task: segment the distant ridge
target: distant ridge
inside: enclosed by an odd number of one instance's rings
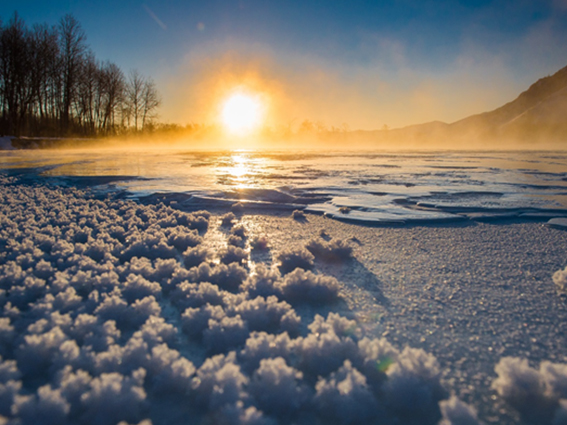
[[[467,148],[477,146],[482,147],[507,148],[518,144],[522,147],[552,147],[567,148],[567,66],[552,75],[539,79],[514,100],[494,110],[470,116],[450,124],[436,121],[396,129],[352,132],[353,138],[363,143],[394,144],[399,147],[425,147],[435,146],[453,148]]]
[[[540,79],[523,92],[514,100],[494,110],[465,118],[449,125],[449,129],[452,135],[459,134],[463,137],[487,137],[492,138],[529,140],[530,138],[539,140],[543,137],[562,137],[567,143],[567,67],[564,67],[553,75]]]

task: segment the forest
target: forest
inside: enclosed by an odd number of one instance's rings
[[[5,25],[0,20],[0,136],[7,135],[33,137],[100,137],[144,132],[154,124],[161,101],[154,81],[136,70],[125,73],[114,63],[97,59],[87,43],[85,32],[75,17],[66,14],[56,25],[36,24],[30,27],[15,13]]]

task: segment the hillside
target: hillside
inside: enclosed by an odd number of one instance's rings
[[[463,147],[508,147],[519,144],[523,147],[567,147],[567,66],[553,75],[540,79],[523,92],[514,100],[494,110],[471,116],[449,124],[437,121],[390,130],[362,131],[352,132],[352,138],[365,143],[377,143],[384,146],[393,144],[399,147],[428,147],[433,146],[458,148]]]
[[[556,139],[548,141],[555,141],[559,139],[567,140],[567,66],[553,75],[541,79],[534,83],[514,100],[492,111],[468,117],[449,125],[448,129],[451,136],[461,139],[478,138],[499,139],[504,142],[511,141],[524,141],[543,142],[550,138]]]

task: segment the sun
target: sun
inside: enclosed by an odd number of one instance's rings
[[[255,95],[246,93],[238,92],[233,94],[225,100],[222,106],[221,117],[222,123],[229,133],[237,135],[246,135],[259,128],[262,124],[264,112],[263,104],[259,95]]]

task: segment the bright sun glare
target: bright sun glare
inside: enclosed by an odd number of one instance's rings
[[[259,127],[262,123],[263,116],[262,103],[257,96],[240,93],[237,93],[230,96],[224,103],[222,109],[222,122],[226,129],[231,133],[239,135],[246,135]]]

